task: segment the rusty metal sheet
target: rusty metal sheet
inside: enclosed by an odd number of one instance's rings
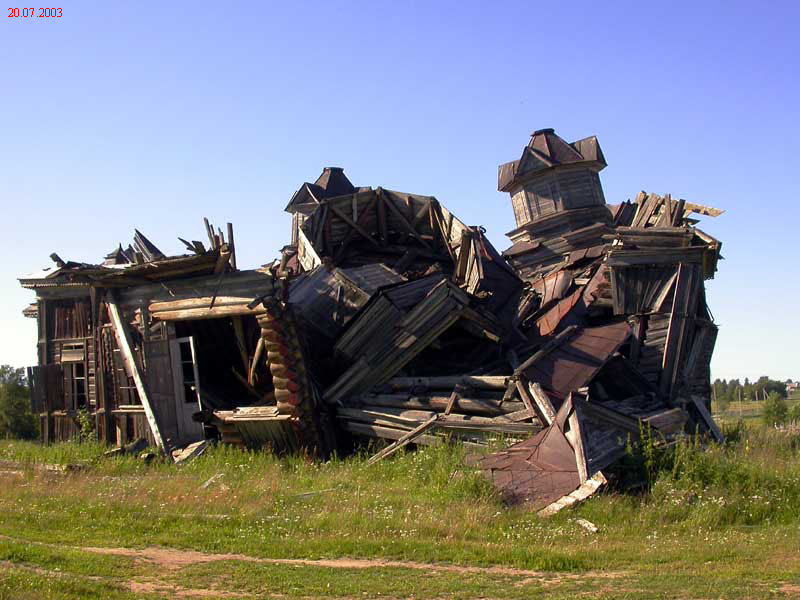
[[[502,495],[505,501],[512,504],[526,502],[531,504],[534,509],[542,508],[578,487],[580,483],[574,451],[559,426],[554,425],[527,440],[514,445],[504,451],[471,460],[472,464],[482,469]]]
[[[597,270],[588,283],[557,303],[536,319],[535,325],[538,335],[544,337],[552,334],[558,329],[570,324],[581,324],[587,309],[601,294],[605,281],[607,268],[603,264]],[[565,319],[569,316],[569,320]]]
[[[561,300],[569,289],[573,282],[573,278],[570,272],[564,270],[560,270],[537,279],[532,282],[532,287],[541,296],[541,306],[544,307],[557,300]]]
[[[524,374],[528,380],[539,383],[560,398],[565,398],[570,392],[586,385],[627,339],[630,334],[630,327],[625,321],[600,327],[582,329],[559,346],[525,369]]]
[[[545,312],[545,314],[538,318],[535,325],[540,336],[548,336],[555,332],[566,316],[572,312],[582,299],[583,290],[582,288],[575,291]],[[585,306],[582,302],[575,317],[580,317],[585,311]]]

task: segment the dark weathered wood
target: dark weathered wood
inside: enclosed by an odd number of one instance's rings
[[[690,319],[690,310],[695,292],[695,283],[696,267],[689,264],[680,263],[675,288],[673,303],[664,350],[660,388],[662,394],[671,395],[675,393],[675,384],[679,375],[679,367],[685,343],[687,324]]]
[[[236,255],[236,248],[234,240],[233,224],[229,222],[227,224],[228,244],[230,248],[231,254],[229,262],[232,269],[235,270],[237,269]]]
[[[382,188],[378,188],[376,191],[377,200],[377,206],[376,204],[379,241],[381,246],[386,246],[388,242],[388,233],[386,215],[385,199]]]
[[[242,359],[243,373],[247,374],[249,370],[249,355],[244,330],[244,324],[241,315],[236,315],[231,317],[234,332],[238,349]]]
[[[438,230],[441,238],[441,241],[444,246],[454,265],[454,267],[457,263],[457,258],[454,251],[449,242],[449,237],[446,231],[440,207],[436,201],[431,212],[433,220],[435,221],[435,226],[434,231]]]
[[[431,246],[425,241],[411,224],[390,199],[384,203],[400,222],[406,231],[412,235],[422,246],[429,250],[432,250]]]
[[[371,234],[356,222],[355,222],[336,207],[334,203],[329,202],[328,205],[329,209],[339,218],[349,225],[353,229],[359,233],[366,240],[376,247],[380,247],[379,243],[375,241]],[[344,238],[348,241],[350,239]]]
[[[217,249],[217,242],[215,234],[213,233],[213,229],[208,219],[204,217],[204,222],[209,241],[211,249]]]
[[[472,244],[472,232],[466,228],[461,234],[460,247],[454,273],[454,280],[458,283],[462,283],[466,280],[470,251]]]
[[[720,443],[724,441],[724,437],[705,405],[703,399],[695,395],[691,395],[691,401],[695,409],[700,415],[715,441]]]
[[[508,376],[459,375],[455,376],[406,377],[397,377],[390,379],[386,384],[395,390],[424,389],[448,389],[460,384],[474,389],[503,390],[506,388],[509,378]]]
[[[363,223],[378,201],[378,197],[376,193],[371,199],[365,209],[355,222],[350,221],[351,228],[343,239],[335,257],[334,262],[340,261],[346,251],[347,247],[355,232],[359,233],[375,246],[380,246],[380,243],[375,241],[372,235],[363,228]],[[332,203],[330,207],[337,215],[346,220],[346,218]],[[356,194],[353,197],[354,204],[356,201]]]
[[[447,405],[443,414],[446,416],[450,414],[457,400],[460,398],[464,388],[458,384],[454,387],[448,401]]]

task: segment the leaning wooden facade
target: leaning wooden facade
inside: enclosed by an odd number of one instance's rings
[[[698,216],[717,216],[723,211],[656,194],[640,193],[633,202],[607,205],[598,173],[607,165],[596,137],[568,143],[548,128],[534,132],[519,159],[499,167],[498,189],[509,194],[516,222],[509,249],[498,253],[480,227],[466,225],[433,197],[353,185],[339,168],[326,168],[314,183],[304,183],[285,207],[292,216],[292,230],[278,260],[260,270],[237,270],[232,225],[225,233],[206,222],[207,241],[183,241],[190,254],[168,257],[137,230],[133,245],[115,250],[99,265],[66,262],[53,255],[56,267],[22,278],[22,285],[36,291],[38,302],[25,311],[39,322],[39,365],[31,369],[32,396],[46,442],[75,435],[78,410],[93,415],[100,440],[120,444],[142,435],[166,450],[211,436],[227,443],[325,455],[335,449],[344,451],[361,438],[381,438],[392,443],[377,459],[409,443],[434,444],[454,436],[480,450],[491,435],[503,434],[520,442],[509,450],[475,459],[510,501],[525,500],[547,509],[591,493],[602,483],[602,470],[622,455],[626,441],[648,427],[663,441],[698,431],[720,438],[709,412],[710,364],[717,329],[706,303],[704,281],[714,276],[722,244],[696,227]]]
[[[199,242],[195,255],[168,258],[158,253],[146,255],[137,248],[114,251],[101,266],[58,261],[56,267],[21,278],[22,285],[36,291],[37,301],[25,313],[37,319],[39,365],[30,369],[33,409],[39,415],[43,441],[65,440],[77,434],[78,412],[84,410],[93,416],[99,440],[120,445],[142,436],[155,445],[177,446],[204,437],[203,426],[191,417],[207,402],[226,378],[215,374],[210,368],[224,352],[231,354],[247,336],[258,337],[257,317],[259,310],[246,308],[254,293],[269,293],[272,289],[272,278],[258,271],[238,271],[231,268],[232,247],[223,242],[207,251]],[[200,354],[206,357],[208,390],[203,389],[197,366]],[[137,238],[155,249],[138,231]],[[157,418],[157,429],[151,422]]]

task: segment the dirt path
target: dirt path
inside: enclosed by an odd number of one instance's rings
[[[122,556],[148,561],[168,570],[175,570],[193,564],[230,560],[267,564],[280,564],[348,569],[391,568],[399,568],[430,571],[440,571],[462,573],[481,573],[547,579],[554,577],[552,573],[498,566],[482,567],[381,559],[358,559],[352,558],[330,559],[298,559],[264,558],[232,553],[214,554],[191,550],[185,550],[162,547],[149,547],[141,549],[123,548],[89,547],[75,546],[74,549],[93,553]],[[622,575],[619,573],[591,573],[592,577],[608,577]]]
[[[534,584],[551,590],[571,580],[594,580],[599,586],[594,591],[598,593],[613,591],[615,584],[610,580],[623,580],[631,573],[623,571],[593,571],[578,573],[557,573],[498,566],[485,567],[382,559],[360,559],[352,558],[330,559],[302,559],[264,558],[235,553],[213,553],[164,547],[129,548],[118,547],[66,546],[71,549],[90,553],[125,557],[153,566],[152,576],[135,576],[128,580],[123,579],[115,581],[136,594],[154,594],[174,598],[224,598],[236,599],[251,598],[252,594],[221,589],[215,585],[211,588],[197,587],[186,587],[160,579],[157,573],[174,572],[190,565],[222,561],[240,561],[252,563],[319,567],[337,569],[370,569],[393,568],[426,571],[430,573],[445,572],[510,576],[519,579],[509,584],[518,587]],[[112,581],[103,577],[65,573],[57,570],[53,571],[32,565],[20,564],[8,561],[0,561],[0,568],[19,568],[40,574],[59,578],[70,577],[94,581]],[[787,583],[777,590],[787,597],[797,597],[800,593],[800,586]],[[18,542],[56,548],[66,548],[62,545],[18,539],[0,534],[0,538]]]
[[[267,564],[280,564],[348,569],[393,568],[464,573],[481,573],[533,578],[552,579],[556,574],[539,571],[500,566],[481,567],[477,566],[465,566],[442,563],[428,563],[382,559],[360,559],[356,558],[320,559],[264,558],[235,553],[207,553],[193,550],[154,546],[139,549],[122,547],[67,546],[72,549],[98,554],[122,556],[146,561],[168,570],[175,570],[194,564],[231,560]],[[559,579],[578,577],[615,578],[626,574],[621,572],[592,572],[580,574],[558,574]],[[20,539],[0,534],[0,539],[55,548],[65,548],[61,545]]]
[[[71,549],[90,553],[125,557],[154,566],[153,572],[173,572],[190,565],[222,561],[239,561],[252,563],[318,567],[338,569],[370,569],[393,568],[425,571],[430,573],[445,572],[509,576],[519,578],[513,585],[520,586],[536,584],[549,588],[573,579],[616,579],[626,576],[625,572],[556,573],[499,566],[484,567],[396,560],[344,558],[338,559],[308,559],[264,558],[235,553],[208,553],[200,551],[162,547],[130,548],[118,547],[67,546]],[[180,598],[202,598],[207,597],[230,598],[241,598],[250,596],[223,590],[181,586],[163,581],[157,575],[153,577],[135,577],[125,583],[132,592],[141,594],[154,593]],[[65,548],[65,546],[43,542],[34,542],[1,535],[2,539],[54,548]],[[31,566],[17,565],[15,566],[61,577],[68,575]],[[95,580],[103,578],[76,575],[77,577]]]

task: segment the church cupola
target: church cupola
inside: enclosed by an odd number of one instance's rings
[[[517,228],[543,223],[560,214],[596,207],[604,207],[605,201],[598,173],[607,165],[595,135],[569,144],[551,129],[541,129],[534,132],[518,160],[500,165],[498,176],[498,190],[510,193]]]

